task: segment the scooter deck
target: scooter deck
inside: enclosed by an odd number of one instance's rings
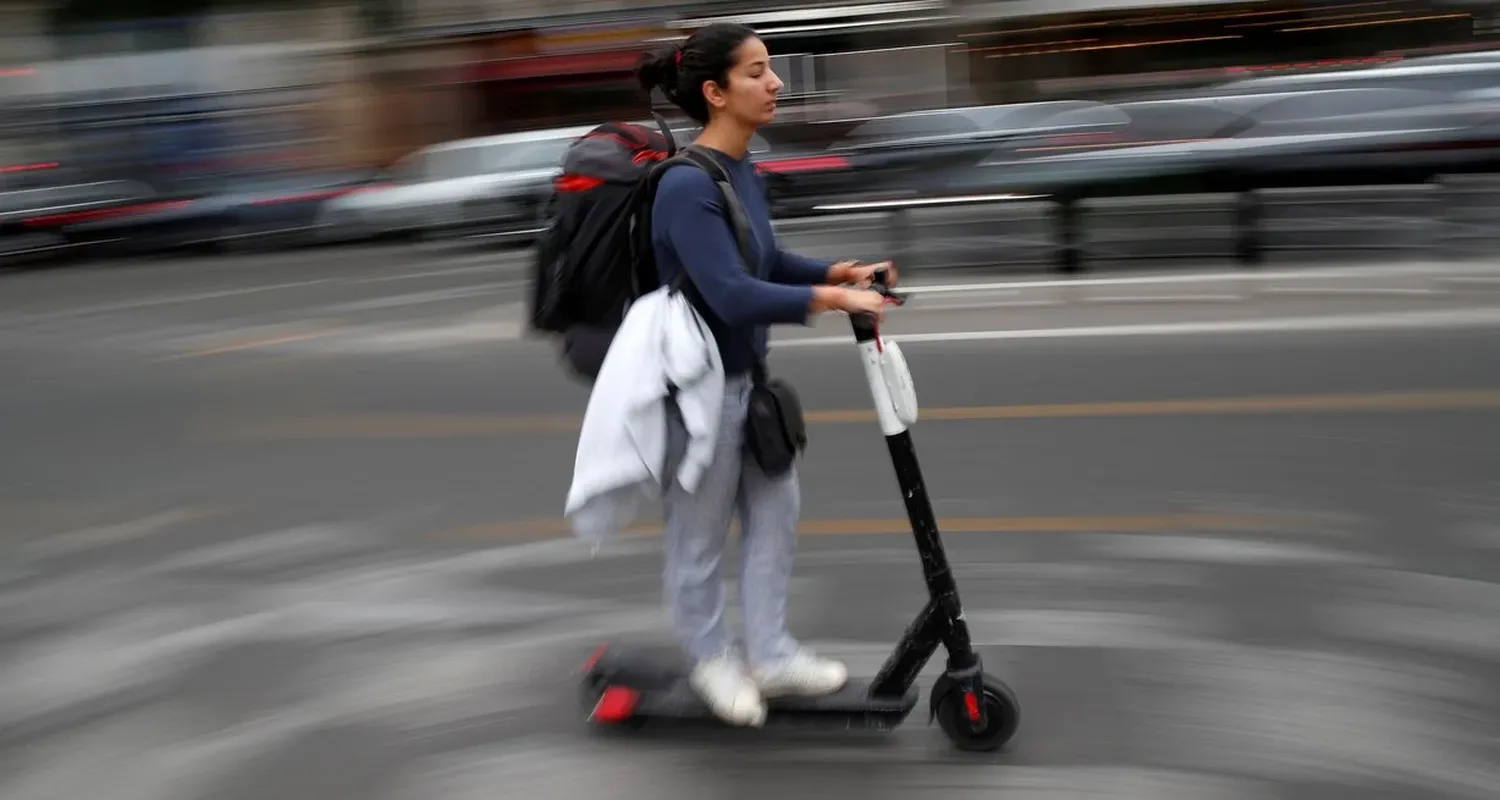
[[[811,698],[799,697],[767,698],[767,725],[816,724],[846,728],[873,730],[890,730],[901,724],[915,706],[918,699],[916,690],[910,691],[907,696],[894,698],[873,698],[868,695],[868,684],[852,682],[835,694]],[[713,713],[684,679],[667,689],[647,690],[639,693],[633,715],[640,718],[688,720],[714,720]]]
[[[622,721],[626,718],[641,719],[714,720],[713,714],[688,681],[686,664],[680,660],[636,652],[611,650],[596,655],[586,668],[585,683],[591,695],[602,695],[611,688],[629,690],[622,700],[628,708],[615,707],[595,721]],[[815,697],[780,697],[767,699],[767,726],[794,724],[833,726],[849,729],[890,730],[902,723],[916,705],[920,693],[913,687],[900,697],[871,696],[869,681],[851,679],[843,689],[833,694]]]

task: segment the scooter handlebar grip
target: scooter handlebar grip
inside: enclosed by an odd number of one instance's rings
[[[889,270],[885,268],[879,268],[872,273],[870,289],[884,296],[891,305],[902,305],[908,299],[906,295],[892,290],[888,284],[889,276]]]

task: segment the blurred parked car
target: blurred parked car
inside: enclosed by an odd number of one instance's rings
[[[397,235],[454,235],[486,224],[484,215],[472,207],[486,207],[507,225],[523,226],[534,212],[538,195],[544,198],[568,144],[594,126],[524,132],[463,140],[425,147],[403,158],[380,176],[381,188],[333,200],[323,208],[320,220],[326,239],[344,240]]]
[[[109,242],[116,237],[111,232],[90,229],[90,222],[108,218],[122,218],[156,208],[154,191],[140,182],[120,180],[90,180],[87,176],[50,163],[37,170],[8,169],[0,172],[0,266],[14,266],[55,261]]]
[[[516,141],[504,149],[495,160],[495,177],[462,203],[454,224],[448,228],[449,235],[488,240],[494,244],[528,243],[539,237],[549,224],[554,181],[561,173],[561,166],[570,146],[595,126],[581,126],[572,128],[543,130],[517,135],[536,137]]]
[[[243,250],[314,243],[316,223],[324,203],[368,188],[373,177],[370,173],[297,171],[229,177],[221,181],[217,190],[202,196],[175,200],[131,214],[111,216],[81,223],[78,227],[92,235],[114,239],[116,249],[131,253],[150,253],[183,249]]]

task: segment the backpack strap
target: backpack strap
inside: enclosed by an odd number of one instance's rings
[[[691,164],[705,171],[714,182],[718,190],[728,223],[740,254],[742,269],[754,276],[755,270],[750,244],[753,235],[747,215],[727,172],[716,158],[699,145],[692,144],[661,163],[663,173],[669,164],[680,163]],[[686,269],[681,269],[670,285],[672,291],[695,289],[689,282]],[[766,366],[758,357],[753,359],[752,378],[755,383],[764,384],[767,378]]]
[[[669,158],[677,154],[678,150],[675,138],[665,118],[660,113],[652,112],[652,115],[665,141],[666,153]]]
[[[709,174],[718,188],[728,221],[740,252],[743,268],[754,275],[753,258],[750,249],[752,234],[747,215],[727,173],[717,159],[696,144],[683,149],[680,154],[682,161],[694,164]]]

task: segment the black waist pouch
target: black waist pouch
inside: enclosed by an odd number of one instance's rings
[[[808,441],[803,410],[798,394],[789,383],[778,379],[767,379],[762,368],[757,367],[749,394],[745,431],[746,447],[763,472],[772,477],[780,476],[790,470],[799,454],[805,450]]]

